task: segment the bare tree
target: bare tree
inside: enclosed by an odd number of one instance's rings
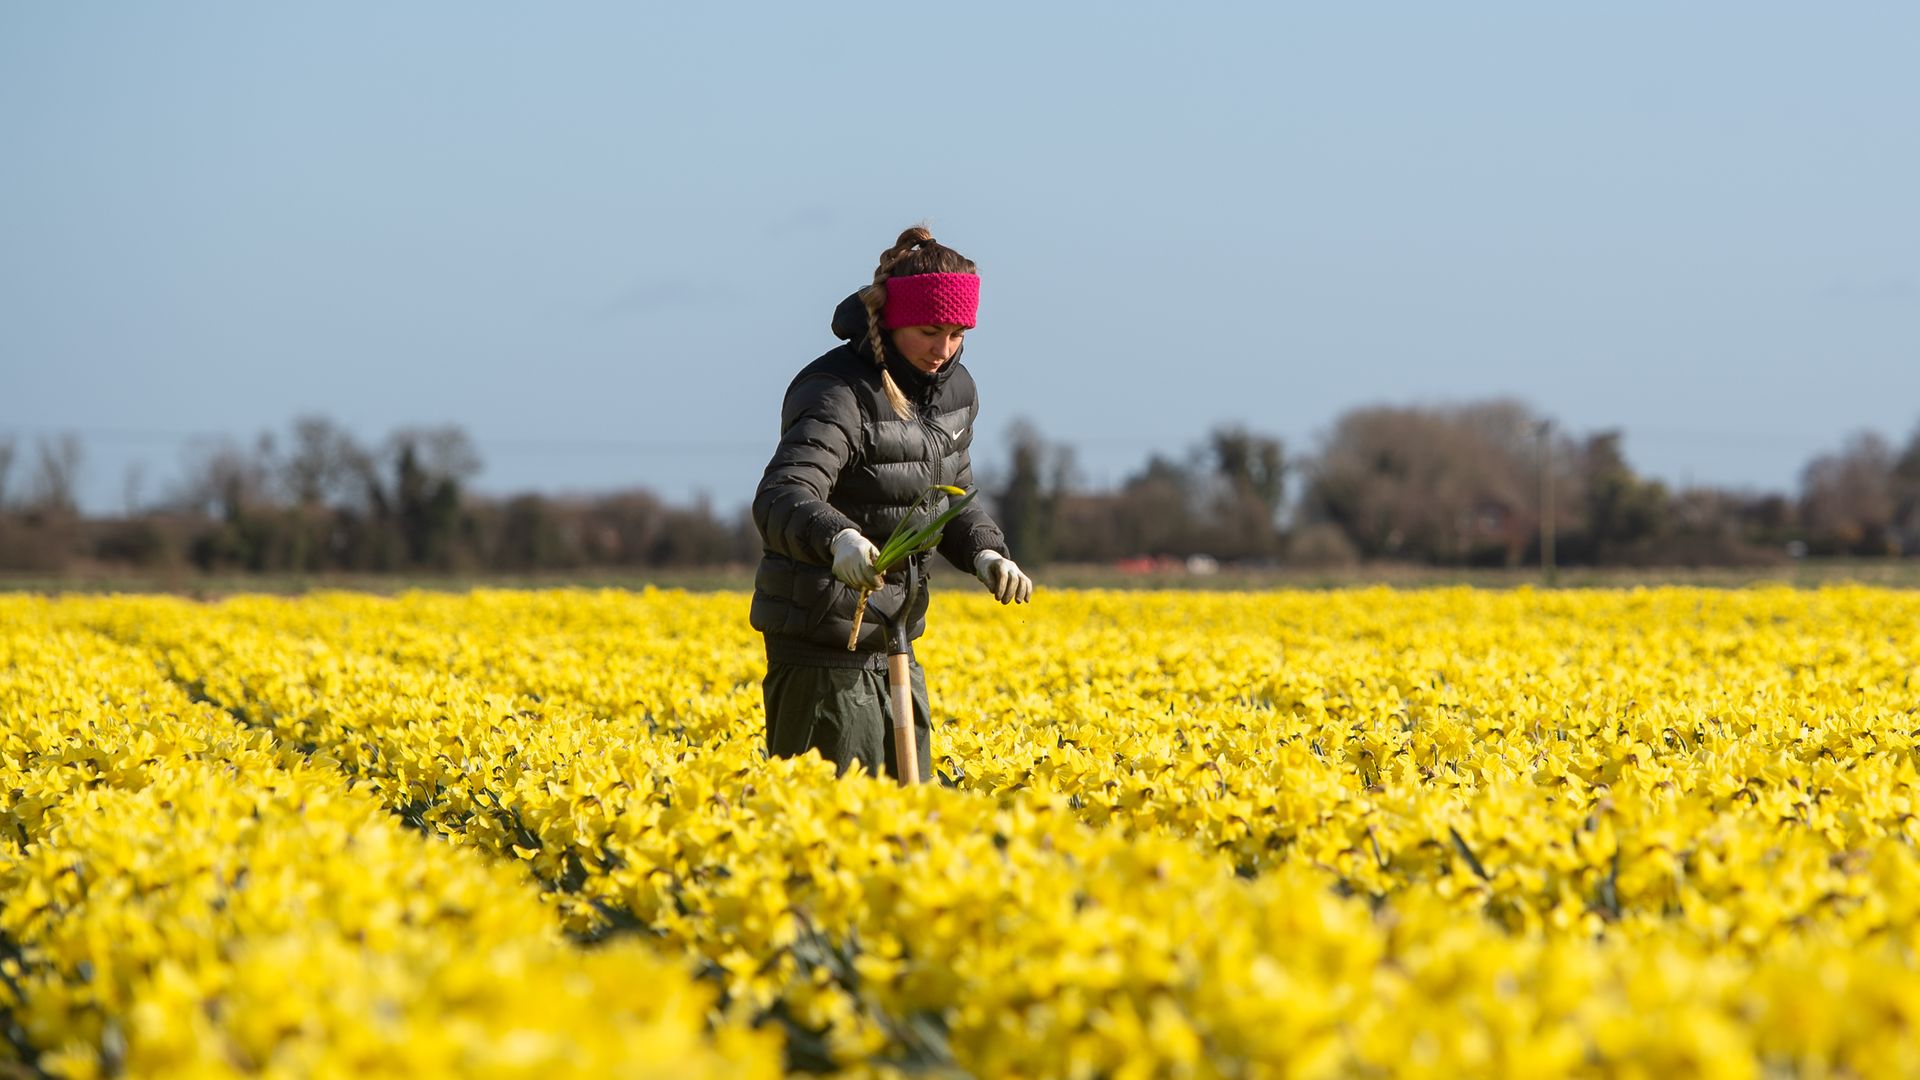
[[[280,462],[279,483],[288,498],[301,508],[314,508],[324,504],[349,502],[360,493],[355,482],[360,475],[366,455],[347,431],[324,416],[308,415],[294,420],[290,450]]]
[[[1213,492],[1207,543],[1210,553],[1229,558],[1267,558],[1277,554],[1280,542],[1278,521],[1285,490],[1285,475],[1289,467],[1283,444],[1278,438],[1254,433],[1241,426],[1224,426],[1210,432],[1209,445],[1213,461]]]
[[[42,438],[37,445],[37,459],[29,500],[31,508],[43,513],[72,515],[78,512],[77,486],[84,448],[77,434],[69,432],[50,438]]]
[[[1535,443],[1541,419],[1519,401],[1496,400],[1453,407],[1370,407],[1350,411],[1337,421],[1313,464],[1303,502],[1304,519],[1339,525],[1361,556],[1418,559],[1440,562],[1485,561],[1520,562],[1536,535],[1541,515],[1539,469],[1554,468],[1555,488],[1566,493],[1561,505],[1579,505],[1581,485],[1571,444],[1553,443],[1546,462],[1540,462]]]
[[[1902,554],[1911,556],[1920,555],[1920,424],[1917,424],[1892,469],[1891,484],[1894,507],[1894,524]]]
[[[1860,432],[1851,437],[1838,452],[1818,456],[1803,469],[1801,503],[1810,549],[1819,554],[1880,555],[1898,552],[1898,543],[1894,528],[1896,505],[1894,486],[1895,454],[1886,440],[1874,432]]]
[[[471,439],[461,427],[448,425],[437,427],[405,430],[400,433],[399,438],[416,440],[419,450],[420,464],[431,476],[463,483],[469,480],[481,470],[481,460]]]
[[[138,461],[127,465],[123,473],[122,486],[122,496],[123,516],[130,519],[139,515],[141,511],[142,492],[146,475],[144,465]]]
[[[398,431],[388,442],[393,471],[392,486],[384,491],[372,487],[377,515],[397,529],[400,548],[408,565],[449,568],[455,556],[454,544],[460,525],[462,485],[480,469],[480,460],[469,437],[457,426]]]
[[[199,444],[190,449],[183,482],[171,501],[183,508],[231,522],[244,515],[247,510],[268,505],[273,501],[273,466],[271,460],[256,452],[251,453],[229,439]],[[256,450],[270,449],[271,442],[264,437],[256,445]]]
[[[1671,500],[1664,484],[1639,478],[1628,464],[1622,448],[1623,434],[1616,429],[1590,434],[1580,452],[1580,467],[1586,490],[1584,534],[1573,538],[1576,552],[1595,562],[1615,561],[1634,551],[1647,549],[1667,528]]]
[[[1013,554],[1025,564],[1044,565],[1053,557],[1060,505],[1070,482],[1073,466],[1072,450],[1046,441],[1035,424],[1023,419],[1014,421],[1010,434],[1012,465],[1006,484],[996,495],[996,508]]]
[[[15,443],[12,435],[0,439],[0,511],[4,510],[7,504],[6,497],[6,488],[15,452]]]

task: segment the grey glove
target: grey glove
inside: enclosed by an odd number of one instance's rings
[[[848,528],[835,535],[830,543],[833,558],[832,571],[837,579],[854,588],[872,590],[882,585],[881,576],[873,566],[880,551],[856,529]]]
[[[983,550],[974,561],[975,574],[988,588],[1003,605],[1010,602],[1023,603],[1030,601],[1033,585],[1031,579],[1010,559],[992,550]]]

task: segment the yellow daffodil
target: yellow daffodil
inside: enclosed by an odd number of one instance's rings
[[[945,783],[910,789],[834,771],[817,757],[766,760],[759,688],[763,656],[734,595],[657,590],[243,597],[209,605],[162,597],[0,598],[0,936],[0,1005],[46,1073],[245,1071],[763,1073],[781,1064],[867,1075],[928,1069],[975,1075],[1910,1075],[1920,1072],[1919,726],[1920,596],[1839,586],[1832,589],[1061,594],[1044,614],[1007,624],[987,598],[943,594],[919,654],[936,675],[934,753]]]

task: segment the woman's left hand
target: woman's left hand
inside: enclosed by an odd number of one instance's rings
[[[976,576],[981,580],[1002,604],[1028,602],[1031,596],[1033,584],[1029,576],[1022,571],[1013,560],[991,550],[984,550],[977,556],[974,563]]]

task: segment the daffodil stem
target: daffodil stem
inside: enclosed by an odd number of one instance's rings
[[[861,589],[852,622],[852,627],[847,643],[847,651],[855,651],[857,641],[862,625],[866,604],[871,593],[871,589]]]

